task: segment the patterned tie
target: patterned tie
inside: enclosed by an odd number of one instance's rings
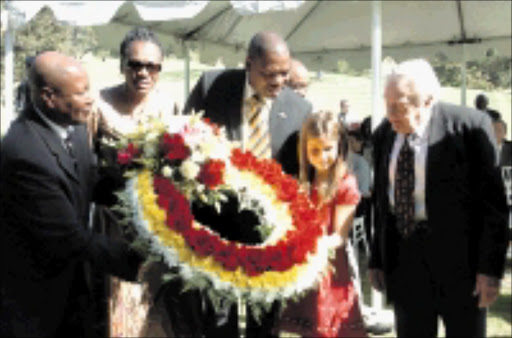
[[[257,158],[271,158],[270,137],[268,129],[268,122],[263,117],[261,113],[262,112],[263,102],[254,95],[246,101],[248,106],[246,118],[249,126],[249,136],[247,140],[247,150],[251,151]]]
[[[415,182],[414,171],[414,152],[409,143],[407,135],[404,142],[404,143],[400,150],[397,161],[396,169],[394,190],[395,206],[395,213],[397,221],[397,226],[399,231],[404,237],[408,237],[412,232],[415,224],[414,219],[415,212],[414,189]]]
[[[72,132],[70,131],[68,131],[67,135],[63,141],[64,141],[64,145],[69,154],[72,159],[76,159],[76,158],[73,147],[72,139]]]

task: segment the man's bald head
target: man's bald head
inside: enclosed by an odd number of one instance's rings
[[[260,32],[255,34],[249,43],[248,54],[247,56],[253,60],[260,59],[270,53],[286,54],[289,55],[289,50],[287,45],[283,38],[277,34],[272,32]]]
[[[309,85],[309,73],[307,69],[302,62],[296,59],[292,59],[291,61],[290,74],[289,78],[288,85],[291,88],[296,92],[303,97],[305,97],[308,85]]]
[[[55,51],[48,51],[40,54],[36,57],[30,69],[29,76],[29,84],[32,102],[38,108],[52,120],[61,125],[66,125],[84,122],[89,113],[92,104],[92,100],[89,94],[89,84],[87,72],[79,62],[73,58]]]
[[[56,89],[60,88],[64,84],[67,77],[71,74],[83,71],[83,68],[78,61],[66,55],[53,51],[48,51],[40,54],[36,57],[30,69],[29,76],[29,83],[33,92],[37,92],[47,86]]]

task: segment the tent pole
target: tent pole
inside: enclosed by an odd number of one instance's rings
[[[184,73],[185,77],[184,82],[184,99],[183,104],[184,106],[188,98],[190,91],[190,54],[188,42],[187,40],[183,40],[184,56],[185,56],[184,65]]]
[[[14,77],[14,47],[15,31],[9,13],[7,16],[7,25],[5,33],[5,46],[4,57],[5,61],[4,76],[4,109],[2,109],[2,127],[2,135],[6,130],[14,118],[14,108],[13,101],[14,85],[13,81]]]
[[[381,4],[380,0],[373,0],[372,3],[372,76],[372,128],[373,131],[380,121],[381,117],[381,112],[380,114],[381,107],[380,103],[381,99],[381,82],[380,84],[381,74],[382,46],[381,11]]]
[[[380,103],[381,99],[381,94],[380,71],[382,56],[382,42],[381,37],[382,33],[381,24],[381,0],[373,0],[372,3],[372,79],[372,129],[373,131],[380,121],[381,115],[380,111],[381,105]],[[372,288],[371,301],[372,307],[375,309],[383,309],[383,297],[381,293]]]
[[[466,61],[466,44],[462,42],[462,52],[461,73],[461,82],[462,80],[461,87],[461,104],[462,106],[466,106],[466,90],[467,86]]]

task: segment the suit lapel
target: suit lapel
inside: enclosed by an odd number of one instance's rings
[[[389,203],[388,193],[389,187],[389,170],[391,155],[396,136],[396,132],[391,128],[391,124],[390,123],[384,139],[383,150],[383,164],[384,162],[383,169],[383,182],[381,182],[385,188],[384,190],[386,195],[386,199]]]
[[[275,141],[275,137],[272,136],[278,134],[280,130],[286,130],[289,123],[288,119],[290,118],[288,113],[284,112],[282,107],[285,106],[282,102],[283,100],[283,91],[274,101],[270,109],[269,116],[269,132],[271,136],[271,141],[272,156],[276,155],[278,145]]]
[[[74,161],[67,152],[64,147],[59,138],[39,117],[35,112],[31,112],[28,125],[39,135],[50,151],[56,158],[57,162],[66,174],[76,182],[79,183]]]
[[[240,70],[240,73],[235,73],[236,75],[233,79],[230,90],[231,90],[230,95],[226,96],[227,101],[223,109],[230,110],[225,112],[227,115],[227,122],[228,126],[227,131],[232,134],[228,136],[233,140],[241,140],[242,136],[241,123],[242,108],[242,104],[243,96],[245,85],[245,70]]]

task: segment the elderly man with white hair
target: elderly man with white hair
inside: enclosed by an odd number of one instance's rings
[[[388,115],[374,133],[374,166],[375,233],[372,243],[369,277],[374,288],[386,292],[394,307],[396,332],[399,337],[437,336],[438,317],[442,319],[447,336],[485,336],[486,309],[497,299],[504,270],[507,241],[507,210],[503,185],[495,156],[496,144],[490,119],[487,115],[473,109],[439,102],[440,84],[431,66],[425,60],[407,60],[397,66],[387,79],[384,93]]]

